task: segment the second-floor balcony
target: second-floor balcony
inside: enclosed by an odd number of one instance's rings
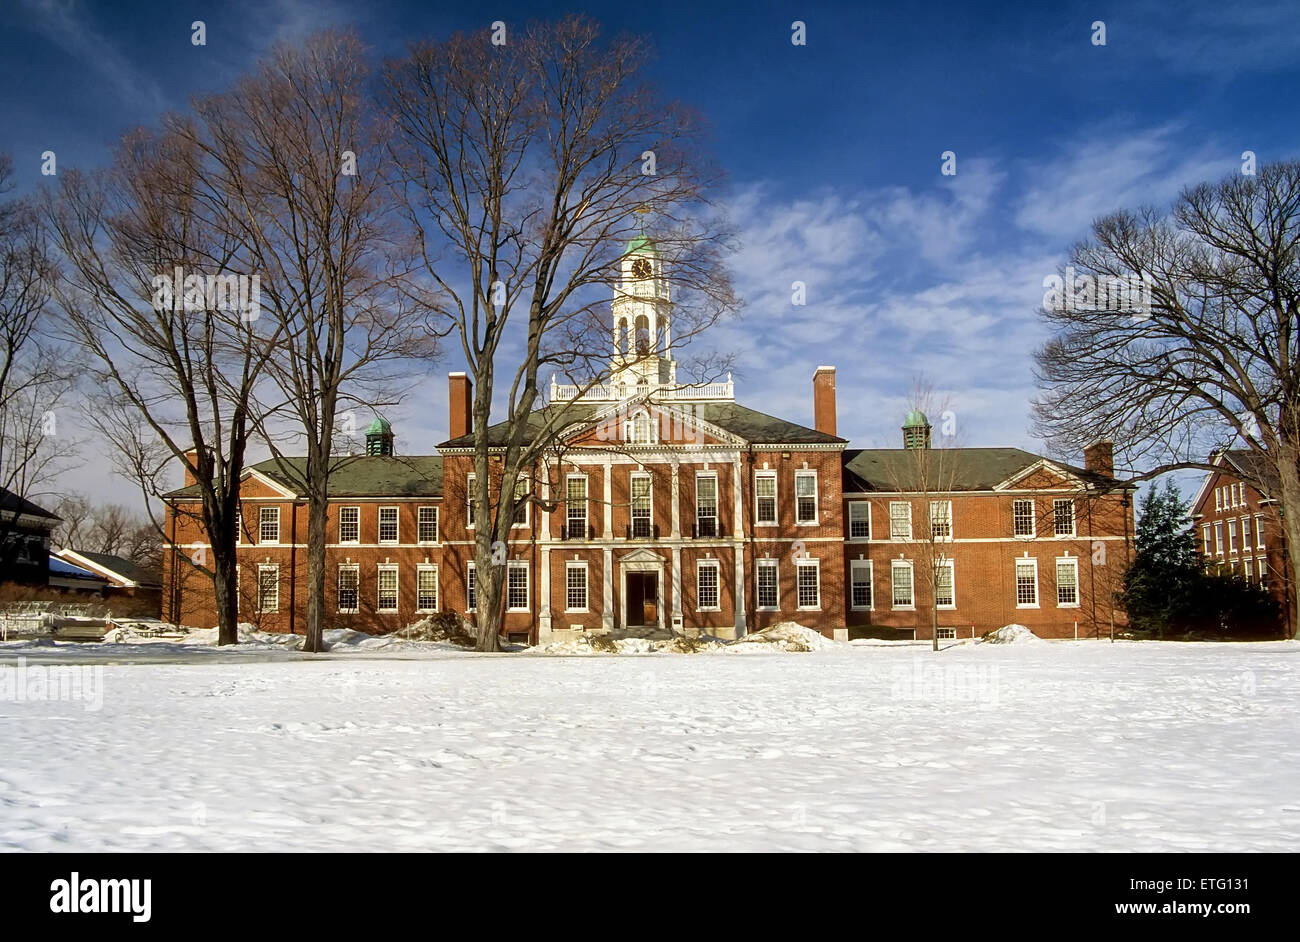
[[[563,402],[576,400],[598,402],[616,402],[624,399],[648,397],[653,400],[674,401],[734,400],[734,383],[729,376],[725,382],[690,384],[649,383],[643,384],[596,384],[589,386],[560,384],[553,375],[550,388],[550,401]]]

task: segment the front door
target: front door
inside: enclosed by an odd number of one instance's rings
[[[626,624],[630,627],[652,626],[657,624],[657,572],[627,572],[626,577]]]

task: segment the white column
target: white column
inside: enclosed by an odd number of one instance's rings
[[[682,594],[681,551],[680,546],[673,546],[671,553],[672,608],[673,623],[672,627],[675,632],[683,625],[682,617],[683,613],[681,601]]]
[[[603,538],[608,539],[613,539],[614,535],[612,531],[612,461],[608,455],[604,458],[603,467],[604,482],[603,491]]]
[[[551,572],[550,568],[551,550],[549,546],[543,545],[541,551],[541,557],[539,577],[541,583],[539,589],[540,608],[539,617],[539,643],[545,643],[550,639],[552,630],[551,604],[550,600],[551,588]]]
[[[734,552],[735,570],[734,610],[736,637],[741,637],[746,633],[745,594],[748,581],[744,569],[744,537],[743,522],[744,500],[742,492],[742,471],[740,454],[733,461],[734,514],[732,531],[735,542]]]
[[[602,627],[606,629],[613,629],[615,625],[614,617],[613,582],[613,561],[612,548],[606,546],[603,551],[603,584]]]
[[[681,538],[680,505],[679,462],[675,455],[671,459],[671,488],[671,529],[670,538],[675,539]]]

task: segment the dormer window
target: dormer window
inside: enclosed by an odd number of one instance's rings
[[[654,431],[653,424],[647,412],[643,410],[636,413],[628,424],[628,431],[627,438],[633,444],[654,444]]]

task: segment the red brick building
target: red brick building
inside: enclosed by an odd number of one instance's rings
[[[1201,555],[1207,565],[1243,576],[1250,581],[1263,583],[1282,607],[1289,624],[1292,619],[1292,593],[1285,537],[1276,500],[1266,494],[1275,476],[1252,451],[1242,449],[1218,452],[1210,460],[1219,469],[1207,475],[1192,502],[1191,513]],[[1263,482],[1263,490],[1248,481]]]
[[[610,383],[588,389],[553,384],[537,423],[560,414],[565,439],[532,477],[537,499],[520,500],[506,557],[505,632],[534,643],[586,631],[709,633],[731,638],[790,619],[832,636],[930,637],[932,587],[915,571],[939,572],[940,634],[966,638],[1017,621],[1050,638],[1108,634],[1114,613],[1110,600],[1129,557],[1133,530],[1130,488],[1114,482],[1106,444],[1093,448],[1081,469],[1014,449],[931,449],[925,417],[915,414],[904,428],[906,449],[850,450],[836,432],[835,369],[820,366],[813,379],[814,429],[737,404],[732,382],[679,385],[671,356],[671,302],[652,243],[639,239],[629,247],[613,309],[614,346]],[[469,380],[463,373],[450,375],[451,436],[433,455],[406,457],[394,452],[392,429],[378,419],[368,432],[366,456],[340,458],[330,483],[330,541],[327,547],[327,625],[381,632],[407,625],[431,611],[473,612],[474,511],[466,497],[473,468]],[[295,631],[304,620],[306,503],[290,482],[299,478],[272,459],[246,471],[240,553],[241,618],[271,630]],[[190,625],[215,624],[210,582],[188,561],[206,545],[190,514],[174,513],[163,618]],[[917,467],[937,467],[942,488],[907,477]],[[195,495],[185,487],[169,496],[169,510],[186,509]],[[488,431],[495,462],[504,452],[504,426]]]

